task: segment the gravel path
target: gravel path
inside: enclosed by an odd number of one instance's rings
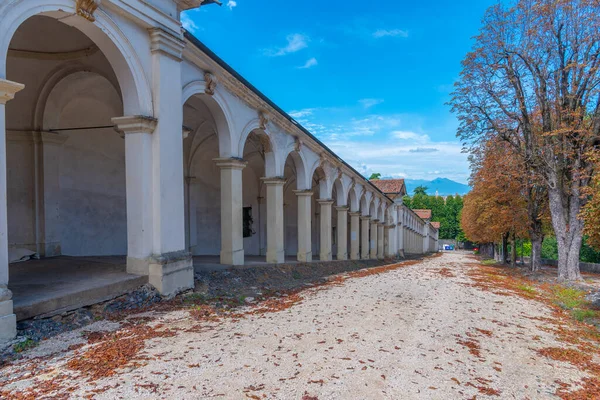
[[[501,296],[470,286],[471,280],[466,274],[473,262],[467,255],[446,253],[439,257],[432,257],[416,264],[375,275],[350,278],[339,283],[305,290],[299,293],[303,299],[285,310],[201,323],[191,318],[188,311],[152,311],[152,321],[177,330],[173,336],[152,338],[146,341],[137,365],[118,370],[117,374],[89,383],[84,378],[74,379],[77,373],[67,368],[66,363],[92,347],[75,331],[49,340],[27,354],[26,358],[1,370],[3,377],[23,376],[23,369],[35,364],[44,371],[32,378],[16,380],[0,389],[12,394],[49,382],[74,397],[93,395],[98,399],[167,398],[187,399],[210,398],[243,399],[478,399],[485,398],[530,399],[553,398],[557,379],[567,382],[578,382],[586,375],[566,363],[556,362],[537,355],[534,349],[561,345],[552,334],[543,329],[543,318],[550,317],[551,311],[540,303],[514,296]],[[98,322],[85,330],[116,329],[117,323]],[[52,380],[61,377],[60,385]]]

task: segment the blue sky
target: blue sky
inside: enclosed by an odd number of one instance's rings
[[[405,1],[311,0],[274,1],[270,0],[223,0],[223,7],[213,5],[186,12],[182,17],[183,25],[254,85],[360,172],[366,175],[377,171],[386,176],[426,179],[443,177],[466,183],[469,173],[467,159],[455,137],[457,122],[446,105],[454,82],[459,76],[460,62],[473,43],[471,38],[476,35],[485,9],[496,1],[490,0],[463,1],[433,0],[426,2]]]

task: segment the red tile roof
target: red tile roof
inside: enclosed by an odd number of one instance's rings
[[[432,213],[432,211],[427,209],[416,209],[414,210],[413,210],[420,218],[425,220],[427,219],[431,219]]]
[[[439,230],[440,228],[440,222],[431,222],[431,225],[435,228]]]
[[[406,194],[404,179],[375,179],[369,181],[385,194],[402,194],[402,195]]]

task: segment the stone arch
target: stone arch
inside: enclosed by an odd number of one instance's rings
[[[365,190],[361,198],[360,204],[360,208],[363,216],[369,216],[370,210],[371,212],[370,207],[372,199],[372,192]]]
[[[50,95],[55,88],[62,80],[67,78],[71,75],[80,72],[91,72],[103,77],[112,85],[119,95],[120,99],[122,99],[122,95],[120,87],[117,82],[113,82],[112,78],[99,69],[82,64],[78,62],[69,62],[59,66],[54,70],[44,79],[44,83],[37,96],[37,101],[34,109],[33,122],[33,128],[36,130],[44,130],[44,115],[46,111],[46,106]]]
[[[124,113],[130,115],[153,115],[152,96],[149,82],[145,74],[142,63],[133,45],[112,18],[101,9],[96,10],[95,15],[96,20],[92,23],[76,15],[75,2],[71,0],[10,0],[0,7],[0,25],[3,29],[0,39],[0,78],[6,79],[6,68],[9,45],[14,34],[24,21],[36,15],[45,15],[56,19],[79,30],[95,43],[103,53],[111,65],[117,77],[122,95]]]
[[[302,152],[294,150],[295,151],[291,151],[287,154],[286,163],[287,159],[291,159],[293,164],[295,168],[296,176],[296,190],[309,190],[311,187],[311,183],[310,178],[307,171],[307,163],[304,155]]]
[[[272,139],[270,132],[266,126],[261,126],[259,119],[254,119],[247,124],[242,132],[238,149],[238,153],[239,157],[243,158],[245,149],[249,138],[252,136],[260,142],[262,147],[265,165],[265,177],[275,177],[282,176],[283,172],[283,165],[277,162],[276,153],[277,150]]]
[[[201,99],[210,112],[214,122],[219,143],[219,156],[223,158],[228,158],[238,156],[232,147],[232,135],[234,131],[234,119],[229,106],[219,87],[216,88],[213,95],[206,94],[206,82],[203,80],[195,80],[185,85],[182,90],[182,108],[191,97],[196,96]]]

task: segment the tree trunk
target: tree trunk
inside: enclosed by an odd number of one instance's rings
[[[502,237],[502,262],[504,265],[507,261],[508,245],[508,234],[503,234]]]
[[[558,250],[558,278],[565,281],[582,280],[579,267],[579,257],[583,233],[583,222],[578,218],[581,206],[578,190],[574,190],[578,195],[571,193],[568,195],[563,194],[558,185],[549,188],[549,201],[552,223],[557,240]]]
[[[516,246],[516,240],[514,232],[511,237],[511,261],[510,263],[512,267],[516,267],[516,253],[517,255]]]
[[[543,235],[539,235],[532,232],[531,237],[531,241],[532,247],[530,261],[530,270],[533,272],[537,271],[541,269],[542,263],[541,253],[542,249]]]

